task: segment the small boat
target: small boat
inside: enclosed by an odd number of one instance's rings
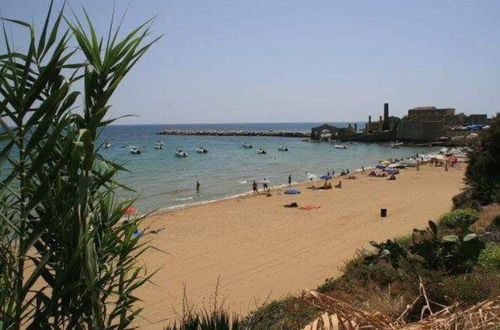
[[[141,154],[140,148],[139,150],[137,147],[131,147],[130,149],[130,153],[133,154]]]
[[[391,142],[389,145],[390,147],[394,149],[398,149],[399,147],[403,145],[403,142],[399,142],[395,141],[397,142]]]
[[[289,149],[285,146],[280,146],[279,148],[278,146],[278,151],[289,151]]]
[[[258,149],[257,154],[267,154],[267,151],[265,149],[261,148],[259,148],[259,151]]]
[[[338,144],[333,146],[336,148],[341,149],[347,149],[347,146],[346,146],[342,144],[340,145]]]
[[[164,149],[164,143],[161,141],[159,141],[155,143],[155,147],[153,147],[157,150],[160,150]]]
[[[111,147],[111,143],[107,141],[105,143],[104,141],[103,147],[107,149]]]
[[[181,158],[186,157],[189,155],[186,152],[181,149],[178,149],[175,154],[176,157]]]
[[[203,147],[200,147],[195,150],[199,153],[205,154],[203,153],[208,153],[208,150]]]
[[[253,148],[253,145],[247,143],[243,143],[242,146],[244,148],[250,149]]]

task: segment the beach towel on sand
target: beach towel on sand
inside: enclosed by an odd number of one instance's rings
[[[320,208],[319,204],[318,206],[312,205],[307,205],[299,208],[303,210],[309,210],[318,209]]]

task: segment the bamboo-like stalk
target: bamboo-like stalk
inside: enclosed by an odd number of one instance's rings
[[[136,63],[156,40],[148,42],[150,20],[121,39],[117,38],[119,29],[110,28],[106,41],[100,40],[86,12],[86,27],[76,17],[67,18],[64,7],[53,17],[51,2],[41,34],[37,36],[34,26],[21,21],[2,18],[6,52],[0,55],[0,124],[4,130],[0,133],[0,162],[5,163],[0,182],[0,322],[0,329],[18,329],[24,327],[84,329],[128,328],[141,310],[133,307],[137,299],[133,292],[151,277],[136,262],[137,256],[144,252],[146,246],[132,235],[142,218],[133,218],[126,224],[119,224],[123,212],[133,201],[117,203],[114,199],[116,186],[115,175],[122,167],[103,158],[96,143],[99,130],[114,121],[106,118],[110,107],[109,102],[120,83]],[[29,49],[24,53],[13,49],[6,32],[5,24],[16,24],[28,30]],[[83,113],[72,112],[78,104],[82,95]],[[75,90],[75,82],[83,80],[83,91]],[[78,46],[75,50],[70,50],[68,45],[72,41]]]

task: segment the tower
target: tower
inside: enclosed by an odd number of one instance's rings
[[[383,126],[383,130],[388,130],[390,129],[389,120],[389,105],[388,103],[384,103],[384,115]]]

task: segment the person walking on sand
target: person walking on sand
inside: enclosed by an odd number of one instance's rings
[[[362,168],[362,174],[365,174],[365,169],[363,165]]]
[[[288,176],[288,185],[291,186],[292,178],[290,174]]]
[[[268,189],[268,182],[266,178],[264,178],[263,183],[263,187],[264,191],[267,191]]]
[[[258,186],[255,180],[254,179],[252,186],[253,191],[254,195],[257,195],[258,193]]]
[[[196,182],[196,192],[199,193],[200,193],[200,186],[201,186],[198,180]]]

